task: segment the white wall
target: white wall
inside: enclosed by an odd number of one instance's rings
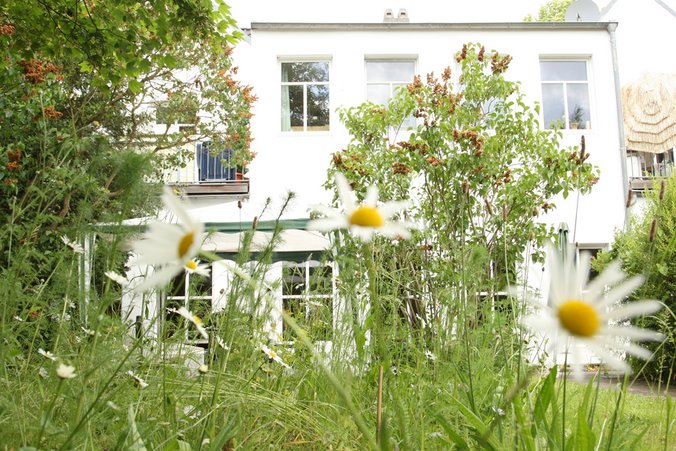
[[[254,29],[250,44],[242,44],[236,50],[234,56],[240,68],[239,77],[252,86],[259,99],[253,110],[252,129],[255,140],[252,147],[259,154],[250,166],[251,197],[242,210],[256,215],[268,196],[278,200],[288,189],[296,192],[298,197],[285,217],[304,217],[312,204],[329,202],[331,196],[322,189],[332,153],[344,149],[350,138],[334,111],[340,106],[353,106],[365,101],[365,81],[364,58],[369,55],[417,56],[417,72],[423,75],[433,71],[438,75],[448,65],[455,66],[454,55],[465,42],[481,42],[485,47],[514,56],[507,76],[522,83],[522,90],[533,102],[541,100],[539,61],[540,56],[590,57],[591,130],[564,131],[563,145],[576,145],[584,133],[591,162],[602,168],[601,178],[591,195],[580,197],[578,206],[577,196],[557,200],[558,210],[547,217],[548,222],[555,224],[565,220],[578,242],[605,243],[612,241],[614,229],[623,225],[624,210],[615,97],[609,36],[605,30],[583,31],[522,31],[512,30],[490,31],[475,27],[465,30],[430,30],[398,31],[384,29],[373,31],[355,29],[340,31],[273,31]],[[331,57],[330,74],[331,132],[281,133],[281,70],[278,57],[311,56]],[[574,231],[576,208],[578,228]]]

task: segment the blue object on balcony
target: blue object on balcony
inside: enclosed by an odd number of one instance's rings
[[[236,167],[229,167],[229,163],[233,153],[232,149],[225,149],[219,154],[213,155],[210,151],[210,141],[196,143],[196,157],[198,172],[198,180],[201,182],[236,181]]]

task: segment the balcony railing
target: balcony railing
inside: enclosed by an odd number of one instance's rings
[[[629,180],[631,190],[642,190],[651,188],[653,179],[658,178],[668,178],[674,173],[674,164],[672,151],[671,150],[661,154],[657,154],[642,152],[629,152],[627,158],[627,173]]]
[[[219,154],[214,155],[210,152],[208,143],[196,143],[193,157],[182,167],[165,173],[165,183],[169,185],[180,185],[188,195],[222,195],[226,194],[237,195],[249,195],[249,180],[245,177],[234,167],[230,167],[229,163],[232,156],[232,149],[226,149]]]

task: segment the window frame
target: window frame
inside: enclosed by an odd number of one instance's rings
[[[278,65],[280,77],[280,125],[281,133],[292,135],[311,133],[311,134],[322,133],[327,133],[331,131],[332,114],[331,111],[331,80],[332,62],[331,57],[326,56],[307,57],[278,57]],[[312,126],[308,126],[308,85],[319,86],[326,86],[328,90],[328,112],[327,110],[328,123],[324,126],[319,127],[327,127],[324,129],[313,129]],[[301,86],[303,90],[303,126],[302,130],[294,129],[289,120],[289,129],[285,130],[283,125],[284,119],[284,114],[283,97],[282,93],[284,86]],[[283,73],[283,65],[294,63],[323,63],[327,64],[328,81],[302,81],[298,82],[294,81],[285,81],[281,80]],[[290,117],[291,110],[289,106],[288,112]]]
[[[557,127],[551,127],[546,123],[545,114],[545,102],[543,90],[544,85],[562,85],[562,94],[560,99],[563,104],[564,113],[563,115],[564,123],[561,129],[566,131],[577,130],[587,131],[592,130],[593,125],[592,114],[593,107],[592,103],[592,94],[590,88],[592,82],[591,63],[591,58],[587,56],[572,56],[568,57],[540,56],[538,63],[540,72],[540,98],[542,125],[544,130],[557,130]],[[573,62],[584,63],[585,67],[585,80],[567,80],[563,79],[553,80],[543,80],[542,67],[542,63],[549,62]],[[588,108],[587,118],[584,126],[571,127],[571,114],[568,97],[568,87],[571,85],[585,85]],[[554,123],[556,121],[551,121],[550,124]]]
[[[365,87],[364,98],[368,101],[382,105],[387,108],[391,99],[394,95],[396,89],[407,86],[414,81],[418,66],[418,55],[364,55],[364,73]],[[413,69],[409,80],[395,80],[388,77],[388,81],[369,81],[368,62],[403,63],[413,63]],[[383,104],[369,99],[369,86],[375,85],[387,85],[389,91],[388,96],[387,103]],[[404,119],[402,125],[402,129],[415,128],[417,122],[415,117],[411,116]]]
[[[303,262],[283,262],[282,269],[282,283],[280,289],[281,292],[279,300],[282,310],[287,311],[287,302],[297,300],[302,308],[304,307],[305,313],[305,321],[310,320],[312,312],[310,308],[309,301],[315,301],[319,300],[324,306],[329,308],[331,313],[331,322],[328,337],[323,337],[313,340],[317,342],[328,342],[332,341],[336,322],[336,300],[337,296],[336,285],[337,270],[334,262],[320,262],[311,260]],[[317,268],[319,267],[329,268],[331,272],[331,294],[312,294],[310,291],[312,280],[310,273],[310,268]],[[290,294],[284,293],[288,283],[284,280],[286,268],[302,268],[304,277],[302,294]],[[285,341],[295,340],[293,335],[288,329],[288,327],[284,321],[282,327],[282,336]],[[312,331],[310,330],[309,334],[312,339]]]
[[[173,303],[177,304],[200,316],[197,312],[193,312],[191,305],[191,301],[208,301],[208,314],[213,313],[214,306],[213,287],[213,276],[205,277],[197,274],[191,275],[188,271],[184,271],[181,275],[176,276],[168,286],[171,287],[174,281],[180,277],[184,277],[182,293],[171,294],[165,290],[162,291],[161,301],[162,305],[162,321],[160,334],[164,339],[173,338],[175,334],[168,337],[165,336],[167,329],[167,323],[172,322],[169,318],[172,314],[166,310]],[[183,339],[185,343],[191,345],[204,346],[208,346],[208,340],[201,338],[190,338],[196,333],[195,328],[190,325],[186,324],[183,333]],[[194,276],[203,279],[208,285],[208,295],[190,295],[190,278]],[[205,318],[199,317],[203,320]]]

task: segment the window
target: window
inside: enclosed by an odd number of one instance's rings
[[[546,129],[583,129],[590,128],[590,114],[587,61],[550,61],[544,60],[540,61],[544,122]]]
[[[366,60],[367,100],[376,103],[387,105],[394,94],[397,88],[408,85],[414,81],[415,69],[415,60]],[[411,117],[406,119],[402,125],[406,128],[415,126],[415,119]]]
[[[302,132],[313,131],[329,131],[329,62],[281,62],[281,90],[282,112],[281,125],[282,131]]]
[[[577,245],[576,261],[578,265],[581,260],[581,256],[584,252],[589,256],[592,261],[597,257],[599,253],[607,249],[607,246],[603,244],[595,245],[594,243],[589,245]],[[588,271],[587,276],[589,281],[593,280],[600,273],[591,267],[590,267]]]
[[[284,311],[292,317],[307,332],[312,340],[330,340],[333,332],[333,302],[334,282],[332,266],[321,264],[317,262],[304,262],[299,264],[293,263],[285,263],[282,272],[282,301]],[[286,323],[283,326],[283,335],[285,339],[293,339],[293,333]]]
[[[174,337],[182,321],[185,327],[185,340],[192,344],[203,344],[207,343],[195,328],[187,325],[180,315],[166,310],[169,308],[177,310],[181,307],[185,307],[202,320],[205,327],[209,326],[209,320],[212,310],[212,278],[185,272],[174,278],[166,289],[163,313],[165,317],[162,336],[167,338]]]
[[[211,141],[196,143],[196,153],[195,158],[197,166],[198,182],[212,182],[236,180],[236,167],[230,167],[230,160],[232,156],[232,149],[226,149],[219,151],[212,149],[215,147]]]

